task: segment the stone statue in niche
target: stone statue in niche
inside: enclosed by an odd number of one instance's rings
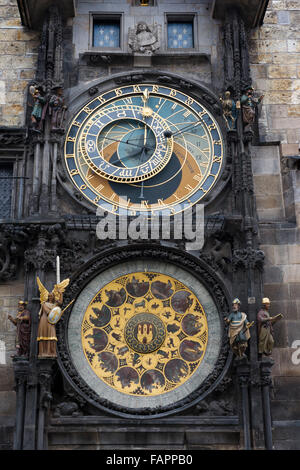
[[[224,94],[224,98],[220,97],[221,105],[222,103],[223,112],[223,116],[225,120],[227,127],[228,131],[232,130],[236,130],[237,111],[240,107],[240,103],[239,101],[235,102],[231,97],[231,93],[228,89]]]
[[[242,117],[244,127],[244,131],[249,132],[253,132],[253,126],[255,121],[256,113],[256,109],[258,105],[263,101],[264,95],[260,96],[258,99],[253,96],[254,91],[253,87],[248,87],[243,93],[241,97]]]
[[[10,315],[8,315],[8,319],[17,327],[16,333],[16,348],[18,356],[28,356],[30,348],[31,323],[31,314],[26,308],[28,302],[24,301],[18,301],[18,312],[16,317],[14,318]]]
[[[159,28],[157,24],[150,26],[144,22],[139,22],[135,28],[129,28],[128,42],[130,47],[134,53],[138,53],[146,55],[152,55],[160,47]]]
[[[233,309],[229,316],[225,320],[229,325],[229,329],[228,334],[231,348],[235,355],[239,357],[243,357],[248,345],[248,341],[250,338],[250,333],[249,329],[255,322],[249,322],[245,313],[240,311],[241,301],[237,298],[233,300],[232,305]]]
[[[33,98],[34,102],[33,109],[31,113],[32,131],[38,132],[42,132],[45,110],[47,104],[47,100],[44,95],[43,88],[40,86],[31,85],[29,88],[29,91]]]
[[[63,90],[62,86],[57,86],[52,89],[53,93],[50,97],[49,104],[49,114],[51,117],[51,130],[55,131],[63,129],[63,122],[66,109],[67,109],[64,103]]]
[[[273,327],[272,325],[282,318],[283,318],[283,314],[279,314],[273,317],[270,316],[269,311],[270,306],[270,302],[269,298],[262,298],[262,306],[261,310],[257,313],[258,329],[258,334],[259,338],[258,351],[260,355],[271,356],[274,344],[273,331]]]

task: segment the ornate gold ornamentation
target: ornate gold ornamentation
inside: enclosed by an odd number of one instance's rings
[[[183,384],[198,369],[205,354],[207,344],[208,332],[206,316],[198,299],[191,290],[171,276],[154,272],[135,272],[113,280],[99,291],[91,301],[84,315],[81,334],[83,349],[88,363],[98,377],[111,387],[120,392],[136,396],[151,396],[165,393]]]

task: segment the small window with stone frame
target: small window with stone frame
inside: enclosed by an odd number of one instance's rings
[[[196,40],[196,30],[195,23],[196,19],[195,15],[175,15],[166,14],[166,23],[167,27],[166,34],[167,39],[166,43],[167,49],[195,49],[197,41]]]
[[[122,48],[122,14],[107,14],[103,15],[95,14],[91,14],[91,18],[90,22],[91,24],[90,43],[93,49],[103,50],[106,51],[113,50],[117,50]]]

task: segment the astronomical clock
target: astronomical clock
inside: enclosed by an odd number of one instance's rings
[[[83,282],[77,279],[77,296],[71,311],[65,315],[65,337],[60,341],[68,346],[68,360],[62,365],[80,390],[88,391],[93,404],[113,412],[131,416],[167,414],[181,409],[198,400],[211,389],[224,367],[224,329],[221,297],[226,298],[213,273],[208,274],[200,265],[187,262],[187,254],[175,255],[164,249],[160,253],[128,254],[128,260],[124,249],[98,270],[96,261],[90,274],[82,273]],[[64,144],[64,160],[69,179],[81,194],[83,200],[94,208],[100,207],[118,216],[125,208],[131,214],[153,214],[172,215],[205,200],[206,196],[217,188],[225,163],[225,148],[220,124],[209,108],[195,97],[168,86],[152,83],[140,83],[114,88],[96,96],[75,112],[69,123]],[[216,301],[215,290],[222,294]]]
[[[79,110],[72,121],[67,132],[64,150],[66,168],[73,183],[83,196],[95,206],[100,206],[111,212],[118,213],[121,207],[133,213],[150,213],[175,214],[181,211],[183,207],[189,207],[200,201],[214,188],[224,165],[224,145],[219,124],[209,110],[194,98],[170,87],[148,83],[123,86],[106,92],[96,97]]]

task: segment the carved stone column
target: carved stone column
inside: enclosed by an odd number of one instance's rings
[[[248,360],[246,356],[240,358],[235,358],[234,365],[236,369],[236,373],[241,393],[242,405],[242,419],[243,429],[244,449],[249,451],[252,447],[251,442],[250,420],[249,397],[249,387],[250,369],[250,365]]]
[[[51,388],[53,368],[56,362],[56,358],[45,358],[43,359],[39,359],[37,365],[38,371],[39,393],[39,404],[38,419],[37,442],[37,450],[45,450],[47,447],[47,443],[45,437],[45,428],[47,417],[50,407],[52,400]]]
[[[23,447],[23,438],[24,416],[25,409],[26,387],[28,373],[29,363],[26,359],[19,357],[15,357],[13,360],[14,372],[15,376],[16,404],[16,424],[15,429],[13,449],[16,450],[21,450]]]
[[[274,364],[274,360],[271,358],[263,357],[260,363],[261,382],[263,409],[264,422],[265,440],[266,449],[271,450],[273,449],[272,432],[272,421],[271,417],[270,396],[270,388],[272,385],[271,373],[271,369]]]

